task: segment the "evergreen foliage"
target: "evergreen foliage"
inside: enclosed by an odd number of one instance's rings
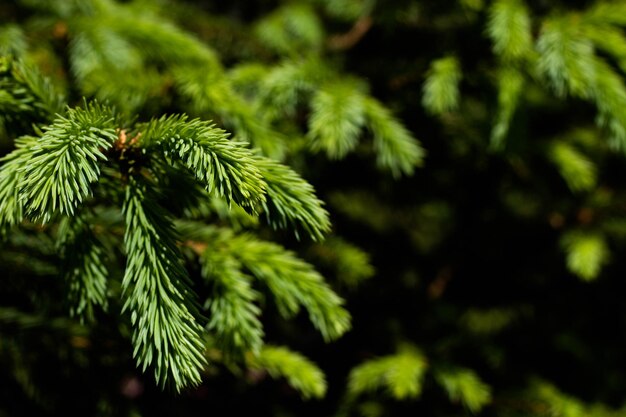
[[[626,3],[622,0],[486,0],[384,2],[372,0],[297,0],[286,2],[193,2],[181,0],[18,0],[0,5],[0,339],[0,415],[154,415],[247,414],[296,416],[323,415],[378,417],[412,415],[615,417],[624,415],[622,280],[626,237],[624,170],[626,143]]]
[[[201,383],[201,370],[206,367],[203,316],[189,276],[183,263],[172,215],[161,205],[162,189],[168,174],[193,182],[194,177],[206,189],[203,198],[222,197],[228,205],[233,202],[254,215],[264,212],[269,222],[277,227],[303,228],[313,239],[322,239],[329,228],[328,214],[314,194],[313,187],[287,167],[257,154],[240,142],[229,140],[226,133],[210,123],[184,116],[165,116],[134,126],[128,125],[109,108],[95,103],[86,103],[84,108],[70,108],[36,131],[38,136],[18,138],[16,149],[7,155],[1,171],[3,199],[2,226],[7,233],[24,219],[50,224],[61,218],[58,243],[60,256],[64,258],[71,314],[93,322],[95,307],[107,307],[109,273],[105,263],[106,253],[89,223],[89,209],[107,193],[120,203],[125,222],[124,243],[127,262],[121,285],[124,302],[122,310],[130,313],[135,358],[142,369],[153,368],[157,382],[162,386],[170,383],[176,390]],[[263,335],[254,293],[237,267],[239,263],[264,280],[277,297],[284,316],[292,316],[303,304],[309,311],[313,322],[327,340],[335,339],[350,327],[350,316],[341,306],[343,302],[311,267],[280,247],[228,236],[232,245],[243,245],[244,259],[205,258],[204,276],[218,277],[220,284],[205,306],[212,315],[206,328],[224,338],[224,349],[259,352]],[[95,191],[98,185],[112,187],[116,184],[119,188]]]
[[[306,358],[299,354],[282,347],[266,345],[256,356],[250,357],[249,361],[253,369],[261,369],[266,370],[273,378],[284,377],[288,379],[290,385],[300,392],[306,400],[311,397],[320,398],[326,394],[327,387],[324,375],[318,367]]]
[[[461,79],[461,73],[458,60],[454,57],[446,57],[437,60],[432,63],[424,85],[424,93],[422,103],[425,109],[435,114],[439,114],[448,111],[454,110],[458,107],[459,97],[459,83]]]
[[[425,358],[418,350],[409,349],[399,354],[371,360],[354,368],[349,376],[348,391],[350,395],[355,396],[363,393],[375,391],[380,388],[384,388],[394,397],[398,399],[414,398],[420,395],[422,390],[422,381],[427,365]]]
[[[491,402],[491,388],[480,380],[473,371],[466,369],[451,369],[449,370],[441,370],[435,374],[435,378],[447,393],[451,401],[456,402],[461,402],[470,412],[475,413],[481,410],[483,407]]]

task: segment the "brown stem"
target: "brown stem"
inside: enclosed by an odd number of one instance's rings
[[[356,21],[351,29],[347,33],[332,36],[328,41],[329,48],[333,50],[345,50],[351,48],[359,42],[372,26],[374,20],[369,16],[363,16]]]

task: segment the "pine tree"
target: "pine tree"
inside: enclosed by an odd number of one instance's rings
[[[78,350],[93,341],[100,325],[119,326],[122,340],[130,339],[132,357],[140,370],[152,373],[158,386],[180,391],[200,384],[209,367],[219,362],[238,374],[237,369],[264,370],[274,377],[284,377],[305,398],[322,396],[327,389],[324,374],[313,362],[285,347],[265,345],[264,313],[267,296],[271,296],[281,317],[291,319],[303,309],[326,342],[339,338],[350,328],[351,320],[342,300],[311,265],[283,246],[264,239],[268,228],[289,230],[300,240],[322,241],[331,229],[328,213],[311,185],[289,166],[279,162],[297,149],[287,143],[289,128],[277,130],[277,114],[294,112],[298,102],[309,99],[317,115],[311,122],[310,148],[340,158],[354,149],[365,128],[372,131],[380,166],[396,174],[412,172],[421,159],[421,147],[393,116],[360,85],[340,74],[315,54],[263,69],[263,79],[248,73],[255,68],[236,68],[227,73],[214,50],[164,17],[167,9],[141,2],[125,4],[96,0],[88,2],[22,2],[3,11],[25,15],[25,20],[1,27],[1,136],[7,150],[0,168],[0,221],[5,253],[15,252],[41,261],[14,264],[15,275],[7,286],[2,316],[9,328],[1,352],[18,385],[44,409],[53,410],[58,399],[47,395],[36,370],[18,352],[31,351],[24,337],[29,324],[54,322],[49,316],[69,316],[59,328],[72,336]],[[16,283],[35,276],[48,277],[55,283],[32,300],[9,301],[33,292]],[[361,109],[349,125],[328,109],[343,108],[335,84]],[[265,30],[272,39],[272,19],[312,19],[313,11],[294,7],[258,26],[260,38]],[[371,273],[367,258],[357,249],[336,239],[337,245],[364,265],[364,273],[350,273],[352,280]],[[249,88],[264,90],[256,101],[245,92]],[[298,29],[319,31],[319,21],[308,26],[296,23]],[[349,131],[350,144],[336,143]],[[171,5],[182,17],[188,9]],[[66,62],[57,61],[55,55],[59,49]],[[172,106],[185,113],[167,114]],[[309,42],[322,42],[305,33]],[[99,406],[109,407],[103,397]]]
[[[302,0],[286,2],[207,2],[197,5],[180,0],[19,0],[0,5],[0,272],[0,415],[79,415],[221,414],[381,416],[395,415],[618,416],[623,414],[621,279],[624,236],[623,152],[626,147],[626,3],[622,0],[557,1],[513,0],[465,0],[436,2],[353,0]]]

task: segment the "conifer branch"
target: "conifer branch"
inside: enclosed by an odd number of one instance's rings
[[[14,56],[18,57],[22,56],[28,47],[25,33],[20,26],[13,24],[5,24],[0,29],[0,56]]]
[[[626,35],[621,27],[608,26],[593,24],[593,19],[583,21],[581,30],[583,36],[590,40],[599,51],[602,51],[611,56],[615,59],[622,72],[626,72]]]
[[[331,229],[327,211],[323,207],[323,203],[315,196],[313,187],[290,168],[262,156],[255,156],[255,162],[266,184],[267,199],[263,202],[263,206],[267,221],[275,228],[283,228],[292,227],[299,238],[298,228],[303,229],[314,240],[322,240],[325,233]]]
[[[585,19],[586,19],[595,24],[600,24],[604,25],[608,24],[620,26],[626,26],[626,4],[619,0],[617,1],[613,1],[599,2],[593,5],[585,14]]]
[[[261,150],[263,154],[276,159],[283,159],[286,150],[284,140],[278,132],[273,131],[267,123],[252,111],[252,107],[248,104],[238,95],[221,69],[216,69],[208,75],[205,68],[194,68],[180,67],[174,70],[174,79],[182,95],[186,97],[190,103],[188,107],[193,114],[202,115],[217,115],[226,127],[234,131],[238,140],[250,143]]]
[[[407,348],[399,353],[374,359],[367,361],[352,369],[348,379],[348,393],[352,398],[364,393],[372,393],[383,388],[394,398],[399,399],[416,398],[421,394],[423,377],[428,366],[426,359],[421,352],[413,348]]]
[[[313,324],[327,341],[338,338],[350,328],[350,315],[343,307],[344,301],[334,292],[317,272],[308,264],[296,257],[295,254],[273,243],[260,241],[249,235],[240,235],[232,238],[230,245],[233,254],[241,263],[253,275],[265,283],[273,294],[280,311],[285,317],[289,317],[298,312],[301,306],[306,309]]]
[[[324,82],[334,77],[332,71],[318,60],[312,57],[302,61],[287,61],[271,69],[269,73],[263,79],[258,98],[260,109],[273,121],[286,116],[295,116],[298,105],[306,102],[314,91]]]
[[[609,261],[610,255],[608,246],[603,235],[597,232],[578,230],[574,230],[566,233],[561,237],[561,244],[566,253],[566,263],[569,270],[580,278],[586,281],[590,281],[596,279],[599,275],[604,265]]]
[[[311,148],[315,151],[324,150],[330,159],[341,159],[356,147],[365,121],[364,108],[364,97],[353,85],[342,83],[331,83],[316,92],[311,102],[311,115],[309,119],[309,130],[308,134],[311,141]]]
[[[491,132],[490,145],[491,149],[500,150],[504,147],[509,128],[521,98],[525,81],[523,76],[519,71],[512,67],[504,67],[499,70],[498,77],[498,108],[493,126]]]
[[[285,347],[265,345],[257,355],[248,355],[248,366],[253,369],[261,369],[265,370],[274,378],[284,377],[293,388],[300,392],[304,399],[313,398],[323,398],[327,389],[327,385],[324,374],[315,364],[305,357],[298,353],[292,351]]]
[[[556,166],[569,187],[573,191],[583,191],[592,189],[596,185],[597,175],[596,168],[593,162],[573,146],[563,141],[556,141],[551,143],[548,149],[548,157]]]
[[[373,98],[367,98],[364,103],[364,109],[367,122],[366,125],[372,133],[374,138],[374,145],[377,155],[377,162],[380,167],[387,169],[396,177],[403,175],[411,175],[414,171],[415,167],[421,165],[425,152],[419,143],[405,127],[392,115],[390,111]]]
[[[459,62],[456,57],[450,56],[435,60],[430,66],[426,80],[423,87],[423,94],[422,103],[426,110],[433,114],[440,114],[455,110],[459,105],[459,96],[460,98],[459,86],[462,76]]]
[[[108,305],[107,292],[108,271],[104,263],[106,257],[105,250],[94,234],[87,220],[80,215],[72,219],[64,218],[59,227],[59,240],[58,245],[61,249],[65,279],[68,290],[68,300],[70,308],[70,315],[79,318],[81,322],[94,320],[96,305],[106,311]]]
[[[334,271],[340,283],[350,289],[353,289],[375,274],[375,269],[371,262],[370,255],[355,245],[337,236],[333,236],[316,245],[312,248],[312,252],[321,264],[329,268]]]
[[[460,402],[472,413],[476,413],[492,401],[491,391],[491,387],[483,382],[472,370],[463,368],[449,368],[447,369],[437,369],[435,372],[435,379],[445,390],[452,402]]]
[[[541,54],[538,63],[539,69],[548,80],[558,95],[568,94],[595,102],[599,111],[596,121],[599,126],[606,129],[610,135],[609,142],[613,148],[626,150],[626,86],[619,74],[603,59],[595,54],[593,41],[584,34],[588,32],[582,24],[588,21],[577,19],[572,16],[553,18],[545,23],[537,45],[538,50]]]
[[[203,243],[199,246],[194,245],[194,250],[202,255],[205,270],[210,277],[224,276],[240,289],[238,297],[243,300],[247,299],[253,301],[256,296],[248,292],[247,284],[243,284],[240,280],[246,280],[245,275],[240,275],[245,271],[263,282],[273,294],[279,310],[284,317],[289,318],[300,311],[301,306],[306,309],[313,324],[322,334],[325,340],[336,339],[350,328],[350,315],[343,307],[343,301],[327,284],[311,265],[301,260],[292,252],[274,243],[261,240],[248,233],[236,235],[227,229],[211,227],[191,222],[177,222],[178,228],[187,241]],[[227,276],[238,277],[239,285]],[[240,327],[242,322],[232,323]],[[247,307],[251,312],[253,307]]]
[[[54,115],[62,111],[64,99],[50,81],[36,69],[19,60],[0,55],[0,129],[16,130],[21,134],[28,130],[31,124],[51,121]]]
[[[245,274],[241,272],[241,264],[231,256],[226,256],[218,251],[211,245],[203,245],[207,247],[200,251],[203,277],[209,282],[213,284],[213,290],[210,297],[206,300],[204,307],[209,314],[208,330],[216,333],[218,345],[228,357],[235,356],[249,351],[257,355],[263,345],[264,330],[260,320],[261,309],[257,306],[259,295],[251,286],[251,278]]]
[[[142,57],[138,49],[131,45],[129,41],[109,28],[102,27],[102,22],[95,23],[88,21],[78,27],[82,30],[72,38],[69,47],[72,71],[77,80],[84,95],[115,103],[116,107],[130,113],[145,103],[149,96],[160,90],[162,81],[160,76],[153,70],[144,67]]]
[[[20,185],[23,175],[23,167],[27,165],[32,155],[32,149],[38,138],[28,136],[24,136],[15,140],[16,149],[11,152],[0,159],[3,163],[0,169],[0,230],[5,235],[7,230],[21,222],[24,214],[23,202],[20,196]]]
[[[529,12],[523,0],[498,0],[493,2],[489,10],[489,19],[487,27],[487,31],[493,43],[493,49],[496,54],[506,60],[520,59],[529,55],[532,51],[533,45],[531,21]]]
[[[540,54],[538,63],[540,71],[544,74],[558,95],[563,96],[569,92],[579,97],[590,98],[591,94],[590,87],[593,83],[595,76],[595,67],[592,42],[580,36],[579,28],[573,23],[571,18],[560,17],[562,18],[549,20],[545,22],[540,36],[537,43],[537,48]]]
[[[162,386],[171,383],[178,392],[185,387],[200,384],[201,372],[206,364],[202,334],[202,326],[198,323],[199,313],[195,295],[191,289],[188,275],[182,264],[180,251],[176,245],[176,237],[169,215],[157,204],[144,179],[132,175],[128,182],[123,210],[126,221],[126,232],[124,238],[127,256],[127,265],[122,284],[125,299],[124,310],[130,312],[133,329],[132,340],[134,347],[134,356],[142,369],[153,366],[157,382]]]
[[[257,37],[270,48],[281,55],[295,57],[313,53],[319,51],[323,45],[324,33],[322,24],[312,7],[305,3],[293,3],[285,5],[257,22],[255,30]]]
[[[210,123],[196,119],[188,121],[186,116],[173,115],[154,120],[142,127],[140,146],[148,148],[158,146],[170,161],[180,163],[200,181],[210,193],[215,192],[229,201],[233,201],[250,212],[256,212],[259,206],[264,203],[266,186],[262,174],[257,166],[253,153],[241,144],[227,139],[227,134]]]
[[[110,110],[97,104],[90,104],[84,109],[69,109],[65,117],[59,116],[51,126],[46,126],[42,135],[31,147],[29,163],[25,166],[19,183],[20,192],[27,215],[47,222],[55,212],[71,216],[85,198],[91,195],[91,184],[97,181],[100,175],[100,164],[108,159],[103,152],[111,148],[116,137],[114,120]]]
[[[615,149],[626,152],[626,85],[622,77],[607,63],[598,57],[595,63],[595,68],[597,76],[593,87],[594,97],[598,111],[596,123],[607,131],[609,135],[609,144]]]

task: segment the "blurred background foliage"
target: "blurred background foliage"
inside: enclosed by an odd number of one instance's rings
[[[172,0],[13,0],[0,4],[0,54],[21,58],[22,65],[36,68],[48,78],[34,79],[27,70],[0,65],[0,144],[4,154],[13,148],[14,135],[33,128],[22,119],[44,122],[63,106],[50,91],[56,89],[73,105],[84,96],[110,102],[130,119],[178,112],[213,120],[267,155],[286,162],[312,183],[331,214],[333,233],[323,242],[297,241],[285,233],[276,239],[316,267],[344,298],[353,317],[352,330],[333,344],[324,344],[300,315],[292,322],[279,321],[279,309],[266,305],[262,320],[268,339],[294,347],[294,352],[266,344],[258,355],[246,357],[247,366],[234,366],[216,348],[207,352],[210,363],[200,386],[177,395],[162,391],[136,369],[127,345],[129,329],[101,315],[90,325],[68,317],[54,244],[34,226],[8,236],[0,253],[0,386],[0,412],[4,415],[205,415],[348,416],[457,415],[583,417],[624,416],[626,317],[623,305],[626,239],[626,85],[626,3],[622,0],[441,0],[176,1]],[[240,231],[259,230],[255,219],[215,202],[205,208],[216,222]],[[243,237],[208,253],[203,271],[209,275],[211,262],[232,262],[232,254],[249,254],[250,242]],[[103,212],[102,227],[115,227],[115,219]],[[211,228],[213,243],[226,231]]]

